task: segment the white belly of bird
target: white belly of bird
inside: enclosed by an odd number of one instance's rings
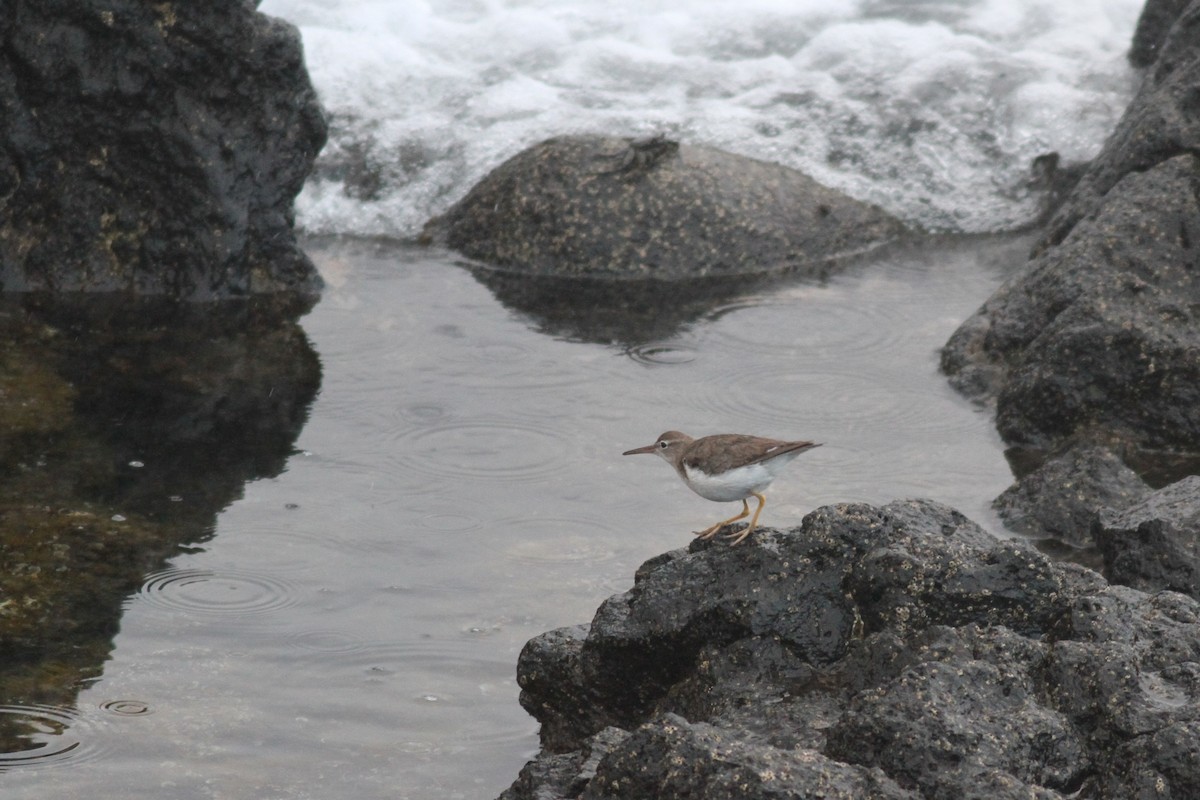
[[[764,491],[775,478],[775,472],[784,465],[778,462],[791,460],[784,457],[770,462],[762,462],[734,469],[715,476],[685,465],[684,470],[686,482],[691,489],[704,498],[714,501],[725,502],[741,500],[750,497],[752,493]]]

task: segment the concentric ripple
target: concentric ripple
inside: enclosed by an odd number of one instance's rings
[[[304,631],[289,637],[287,642],[295,648],[309,652],[323,654],[342,654],[358,652],[366,648],[367,644],[364,640],[351,633],[339,630],[326,629]]]
[[[444,424],[451,416],[450,410],[436,402],[431,401],[427,402],[417,402],[397,407],[396,412],[399,417],[409,423],[423,425],[438,423]]]
[[[635,362],[652,367],[672,366],[692,363],[698,356],[698,352],[695,347],[679,344],[658,342],[640,344],[626,348],[626,354]]]
[[[879,297],[867,307],[846,298],[862,294],[861,287],[836,285],[823,288],[807,286],[794,287],[767,298],[744,298],[710,312],[709,317],[713,322],[709,341],[725,348],[750,355],[795,353],[819,357],[823,354],[844,359],[858,353],[875,353],[895,350],[914,335],[906,307],[896,302],[881,302]]]
[[[421,526],[428,530],[446,533],[461,533],[481,528],[483,524],[481,518],[471,515],[456,513],[432,513],[421,518]]]
[[[146,716],[154,713],[154,709],[150,704],[136,700],[123,699],[104,702],[98,706],[101,710],[114,715],[126,717]]]
[[[137,596],[148,604],[165,610],[214,615],[227,615],[242,616],[260,614],[288,607],[296,602],[294,590],[289,584],[274,577],[242,571],[217,571],[201,569],[172,568],[147,576]]]
[[[503,481],[523,481],[554,473],[566,465],[570,447],[554,430],[509,420],[476,419],[408,431],[397,438],[396,445],[400,465],[411,472],[444,478],[467,478]]]
[[[71,765],[95,758],[102,752],[96,743],[95,737],[89,736],[89,725],[76,709],[47,705],[0,705],[0,772],[27,767],[41,768],[55,766]]]

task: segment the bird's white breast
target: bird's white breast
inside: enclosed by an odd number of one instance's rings
[[[769,463],[759,463],[739,467],[717,475],[710,475],[696,468],[684,465],[684,477],[689,487],[702,497],[713,501],[726,502],[745,499],[755,492],[762,492],[773,480],[775,470],[769,468]]]

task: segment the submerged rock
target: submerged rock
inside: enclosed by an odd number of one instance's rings
[[[445,214],[427,223],[424,236],[496,268],[543,276],[676,280],[792,271],[821,276],[834,262],[897,238],[904,227],[886,212],[822,186],[796,170],[704,147],[682,144],[661,138],[640,140],[595,136],[563,136],[533,146],[496,168]]]
[[[45,704],[74,708],[79,690],[101,673],[130,596],[185,546],[194,547],[213,535],[217,514],[243,495],[246,484],[278,475],[286,466],[320,385],[321,365],[303,330],[278,307],[279,296],[207,304],[95,295],[76,298],[0,297],[0,592],[0,705]],[[12,717],[0,731],[0,746],[31,740],[46,733],[28,721]]]
[[[321,286],[316,271],[298,247],[293,232],[292,203],[326,137],[325,121],[304,67],[299,34],[291,25],[258,13],[247,0],[213,0],[201,3],[151,3],[135,0],[7,0],[0,23],[0,219],[0,290],[121,291],[201,299],[281,292],[313,293]]]
[[[654,558],[639,569],[632,589],[603,603],[592,623],[538,636],[525,647],[517,667],[523,705],[542,722],[542,752],[503,796],[507,798],[708,797],[1046,798],[1122,796],[1128,786],[1158,785],[1161,797],[1193,797],[1200,763],[1182,737],[1200,722],[1200,602],[1172,592],[1153,594],[1110,585],[1090,569],[1057,563],[1020,542],[996,540],[957,512],[928,501],[903,501],[880,507],[845,505],[817,509],[792,531],[761,529],[746,546],[704,542]]]

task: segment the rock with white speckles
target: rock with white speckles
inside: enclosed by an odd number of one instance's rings
[[[1148,591],[1167,590],[1182,592],[1200,599],[1200,476],[1189,476],[1152,494],[1118,514],[1106,515],[1097,526],[1096,534],[1109,580]]]
[[[1120,510],[1140,501],[1151,491],[1144,481],[1115,454],[1106,448],[1084,446],[1048,460],[1035,470],[1025,475],[996,499],[994,504],[1008,528],[1038,539],[1052,538],[1074,547],[1094,546],[1093,527],[1106,509]]]
[[[1200,452],[1200,161],[1187,154],[1124,178],[1095,216],[1082,221],[1062,243],[1042,254],[1000,289],[954,334],[943,351],[942,365],[956,387],[975,397],[996,397],[997,428],[1008,444],[1049,451],[1064,442],[1099,436],[1125,443],[1131,448]]]
[[[1055,797],[1077,783],[1087,768],[1084,733],[1060,710],[1044,703],[1037,668],[1045,657],[1046,646],[1001,627],[984,629],[972,625],[959,628],[931,628],[915,640],[907,662],[875,684],[851,697],[847,709],[829,730],[826,753],[836,759],[881,769],[904,786],[917,786],[926,797]]]
[[[747,741],[725,728],[703,723],[691,723],[678,715],[666,714],[640,727],[602,759],[581,797],[585,800],[620,800],[624,798],[705,798],[709,800],[744,800],[750,798],[789,800],[818,797],[828,800],[919,800],[920,795],[901,787],[880,769],[839,762],[812,750],[773,747]]]
[[[977,399],[996,400],[997,427],[1008,444],[1049,455],[1072,441],[1116,443],[1125,457],[1133,451],[1200,454],[1200,159],[1200,109],[1195,88],[1200,81],[1200,1],[1153,0],[1147,4],[1135,49],[1136,59],[1155,59],[1132,102],[1103,148],[1045,230],[1031,262],[1001,288],[956,331],[943,350],[942,366],[956,388]]]
[[[905,229],[896,219],[879,209],[821,185],[796,170],[702,146],[687,145],[661,138],[639,140],[597,136],[562,136],[535,145],[496,168],[449,211],[427,223],[424,236],[494,268],[537,276],[672,280],[783,273],[826,275],[842,260],[898,238]]]
[[[1057,563],[1022,542],[997,540],[960,514],[930,501],[897,501],[886,506],[844,505],[819,508],[789,532],[762,529],[744,546],[705,541],[652,559],[638,570],[634,588],[603,603],[591,624],[535,637],[522,653],[518,668],[523,706],[542,722],[543,750],[504,796],[506,800],[542,797],[814,797],[1040,798],[1128,796],[1116,788],[1184,778],[1170,798],[1188,798],[1193,772],[1181,758],[1200,759],[1200,745],[1184,748],[1180,735],[1200,719],[1200,602],[1172,592],[1153,594],[1107,584],[1100,575],[1073,564]],[[1138,763],[1116,760],[1126,751],[1139,753]]]
[[[1111,761],[1101,765],[1107,784],[1111,791],[1109,798],[1181,798],[1200,797],[1200,759],[1197,755],[1196,744],[1200,739],[1200,721],[1173,722],[1144,737],[1135,738],[1122,746]]]

